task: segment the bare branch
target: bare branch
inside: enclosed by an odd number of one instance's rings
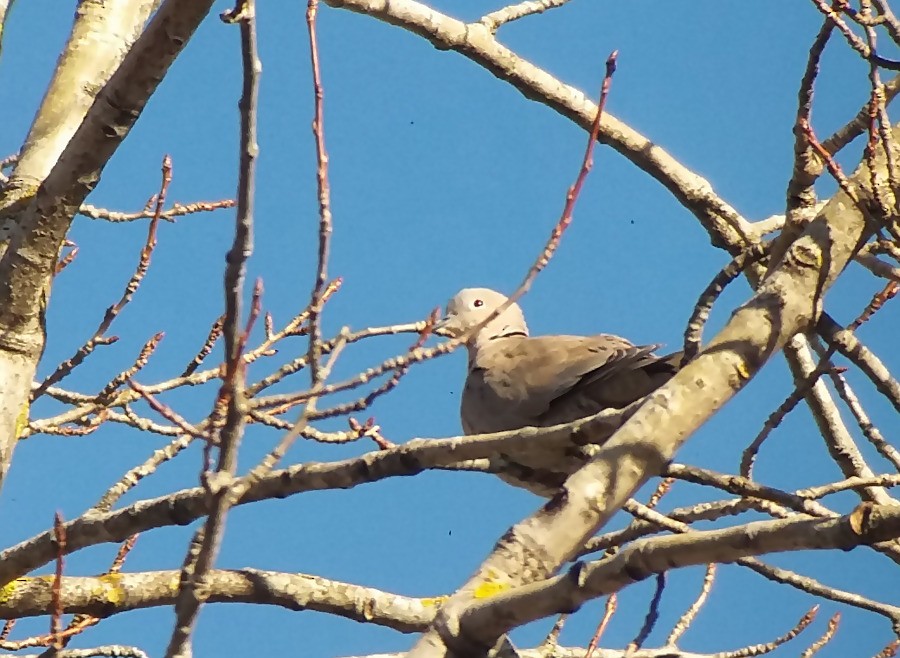
[[[482,17],[480,21],[491,33],[495,33],[501,25],[532,15],[542,13],[549,9],[560,7],[567,3],[570,0],[526,0],[516,4],[510,5],[490,13]]]
[[[257,142],[257,107],[259,80],[262,66],[258,56],[254,0],[238,0],[234,9],[222,15],[224,21],[239,24],[243,68],[243,90],[239,104],[240,116],[239,176],[234,239],[226,259],[227,263],[224,280],[225,294],[225,311],[222,331],[225,343],[225,366],[218,400],[226,406],[224,425],[219,433],[219,456],[215,474],[204,473],[203,484],[211,498],[210,510],[205,525],[194,535],[194,543],[200,544],[195,555],[189,549],[182,575],[178,598],[175,605],[176,621],[166,652],[166,658],[188,658],[191,654],[191,636],[198,612],[207,595],[206,584],[208,573],[215,563],[221,543],[227,513],[236,500],[229,489],[237,468],[238,446],[243,435],[246,415],[244,348],[248,337],[253,316],[242,333],[242,300],[247,263],[253,248],[253,208],[255,188],[255,166],[259,148]]]
[[[498,629],[507,630],[565,609],[576,608],[588,600],[608,594],[649,575],[661,573],[668,569],[711,562],[728,562],[767,552],[829,547],[842,548],[890,539],[900,533],[900,508],[894,505],[876,506],[865,504],[849,515],[829,520],[792,519],[775,521],[763,521],[724,530],[701,531],[637,541],[609,559],[574,566],[573,571],[530,586],[513,589],[474,603],[460,616],[460,624],[469,637],[493,636]],[[878,603],[879,611],[896,624],[900,624],[900,608]]]

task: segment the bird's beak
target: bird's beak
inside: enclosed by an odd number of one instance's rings
[[[458,325],[457,321],[458,317],[454,314],[447,314],[433,326],[432,332],[437,335],[445,337],[454,338],[461,334],[461,329]]]

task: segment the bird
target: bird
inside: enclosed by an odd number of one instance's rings
[[[660,356],[653,354],[661,345],[636,345],[621,337],[609,333],[586,336],[562,335],[531,336],[521,307],[514,303],[477,329],[497,309],[509,300],[505,295],[487,288],[468,288],[460,291],[448,302],[444,316],[434,327],[436,333],[456,339],[470,333],[466,340],[468,367],[460,404],[460,419],[465,435],[490,433],[527,427],[545,427],[574,421],[607,409],[621,409],[644,397],[667,382],[680,369],[681,352]],[[522,477],[549,478],[550,486],[525,487],[544,492],[559,485],[564,478],[591,457],[591,450],[571,451],[564,455],[531,454],[505,455],[513,466],[523,468]]]

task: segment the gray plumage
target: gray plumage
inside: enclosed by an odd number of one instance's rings
[[[658,345],[636,346],[623,338],[608,334],[585,336],[561,335],[530,337],[521,307],[514,304],[478,331],[467,341],[468,371],[461,399],[461,422],[466,435],[516,429],[527,426],[549,426],[571,421],[611,408],[622,408],[645,396],[666,382],[677,371],[681,353],[662,357],[652,354]],[[436,329],[445,335],[458,336],[480,323],[508,299],[500,293],[484,288],[464,289],[449,301],[446,314]],[[546,467],[546,459],[517,460],[529,468]]]

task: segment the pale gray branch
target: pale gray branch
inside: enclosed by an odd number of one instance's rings
[[[576,609],[589,600],[618,591],[626,585],[672,568],[716,562],[722,563],[771,552],[831,548],[848,549],[858,545],[888,540],[900,535],[900,505],[873,506],[868,505],[838,519],[812,520],[805,518],[758,522],[724,530],[701,531],[637,541],[610,558],[586,564],[577,564],[567,573],[542,582],[523,586],[474,603],[459,618],[460,629],[471,640],[477,638],[489,640],[520,625],[563,611]],[[869,608],[888,618],[895,627],[900,626],[900,607],[877,603]]]

